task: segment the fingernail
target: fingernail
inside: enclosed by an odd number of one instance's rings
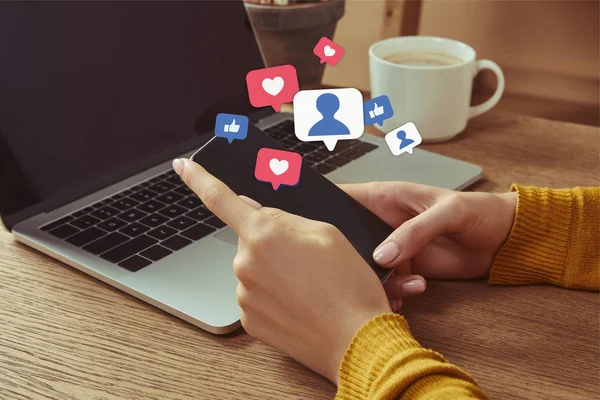
[[[419,294],[423,292],[424,292],[425,288],[423,281],[416,279],[417,280],[413,280],[405,282],[402,287],[403,291],[404,294],[411,295]]]
[[[238,196],[245,202],[251,206],[252,207],[258,210],[258,209],[262,208],[262,205],[256,201],[255,200],[243,195]]]
[[[400,254],[400,250],[398,246],[395,242],[391,241],[382,245],[375,250],[373,256],[374,260],[381,265],[387,264],[391,262]]]
[[[172,165],[174,170],[177,174],[177,175],[181,177],[183,173],[184,168],[184,164],[182,160],[178,159],[174,159]]]

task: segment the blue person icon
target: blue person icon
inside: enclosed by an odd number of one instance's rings
[[[409,138],[406,138],[406,133],[404,130],[400,130],[397,134],[397,138],[400,140],[400,144],[399,148],[400,150],[410,145],[410,144],[414,143],[414,140]]]
[[[329,93],[324,93],[317,98],[316,103],[316,108],[322,116],[322,119],[320,120],[311,127],[307,136],[345,135],[346,134],[350,134],[348,127],[343,123],[335,118],[334,115],[340,108],[340,103],[339,99],[335,94]]]

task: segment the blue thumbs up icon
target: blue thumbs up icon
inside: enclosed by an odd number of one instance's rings
[[[215,136],[227,139],[230,144],[236,139],[239,140],[244,140],[247,136],[248,127],[249,121],[247,116],[221,113],[216,116],[215,131]]]
[[[382,95],[370,100],[364,102],[363,109],[364,107],[364,124],[367,126],[372,125],[376,123],[382,127],[384,120],[391,118],[394,114],[390,101],[387,95]]]

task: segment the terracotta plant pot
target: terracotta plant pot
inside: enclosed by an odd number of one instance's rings
[[[246,9],[254,27],[259,44],[266,64],[272,66],[287,64],[293,65],[297,70],[300,86],[302,87],[320,85],[323,76],[325,64],[321,64],[319,58],[313,54],[313,49],[322,36],[332,39],[339,19],[344,15],[345,0],[323,0],[321,1],[299,3],[284,5],[269,5],[246,2]]]

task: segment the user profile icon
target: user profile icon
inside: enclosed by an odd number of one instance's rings
[[[412,154],[415,147],[422,143],[422,138],[414,123],[408,122],[385,135],[385,140],[392,154],[396,156],[406,153]]]
[[[306,90],[298,92],[294,98],[294,119],[295,133],[298,139],[305,142],[316,141],[323,141],[329,150],[333,152],[338,140],[358,139],[364,132],[363,100],[361,92],[356,89],[349,88],[342,89],[320,90]]]

